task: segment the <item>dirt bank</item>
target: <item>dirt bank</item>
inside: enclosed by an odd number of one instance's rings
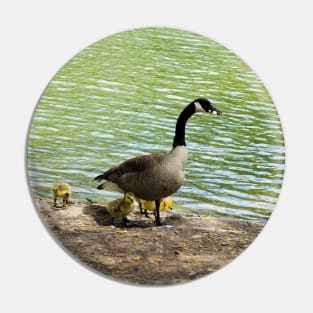
[[[136,225],[126,228],[121,225],[112,226],[104,205],[95,204],[85,200],[73,200],[68,208],[52,208],[52,200],[44,199],[34,196],[35,201],[43,219],[63,246],[84,263],[102,273],[111,277],[132,283],[154,285],[173,284],[187,281],[213,272],[227,264],[248,247],[264,226],[264,222],[251,222],[219,217],[205,216],[200,216],[175,212],[175,205],[173,211],[162,212],[161,217],[168,225],[159,227],[153,226],[153,218],[148,219],[137,211],[132,213],[127,217],[136,223]]]

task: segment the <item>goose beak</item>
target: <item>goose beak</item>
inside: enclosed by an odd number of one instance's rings
[[[208,112],[214,114],[218,115],[222,114],[222,111],[221,111],[214,107],[213,107],[209,110],[208,111]]]

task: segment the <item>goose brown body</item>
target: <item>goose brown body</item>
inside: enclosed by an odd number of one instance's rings
[[[184,171],[187,160],[187,148],[184,146],[177,146],[167,155],[154,154],[135,157],[124,162],[120,165],[110,169],[95,179],[101,180],[102,179],[108,180],[118,185],[119,188],[125,192],[133,192],[137,198],[153,201],[159,198],[162,199],[174,193],[180,188],[184,181]],[[105,183],[98,186],[98,189],[102,189],[105,187]]]

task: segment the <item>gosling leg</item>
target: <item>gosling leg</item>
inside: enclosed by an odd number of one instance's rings
[[[127,225],[128,219],[126,217],[122,217],[122,222],[123,226],[127,227]]]
[[[140,214],[144,214],[144,213],[141,203],[139,203]]]
[[[150,217],[147,212],[147,209],[145,209],[144,212],[145,217],[150,218]]]

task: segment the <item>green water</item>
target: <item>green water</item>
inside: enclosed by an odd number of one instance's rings
[[[110,191],[96,189],[97,183],[92,179],[105,170],[131,157],[149,153],[167,153],[171,148],[176,120],[182,109],[193,100],[201,96],[206,97],[219,109],[223,111],[223,115],[196,114],[187,122],[186,137],[189,154],[184,185],[173,197],[177,206],[183,206],[201,214],[223,215],[245,219],[266,219],[271,214],[280,192],[284,168],[284,141],[278,114],[270,96],[262,83],[248,66],[234,54],[220,45],[199,35],[174,29],[154,28],[144,28],[120,33],[93,44],[74,57],[60,70],[49,84],[38,104],[30,127],[27,155],[29,182],[33,193],[51,197],[51,185],[57,178],[72,184],[74,198],[89,198],[95,200],[113,200],[121,195]]]

